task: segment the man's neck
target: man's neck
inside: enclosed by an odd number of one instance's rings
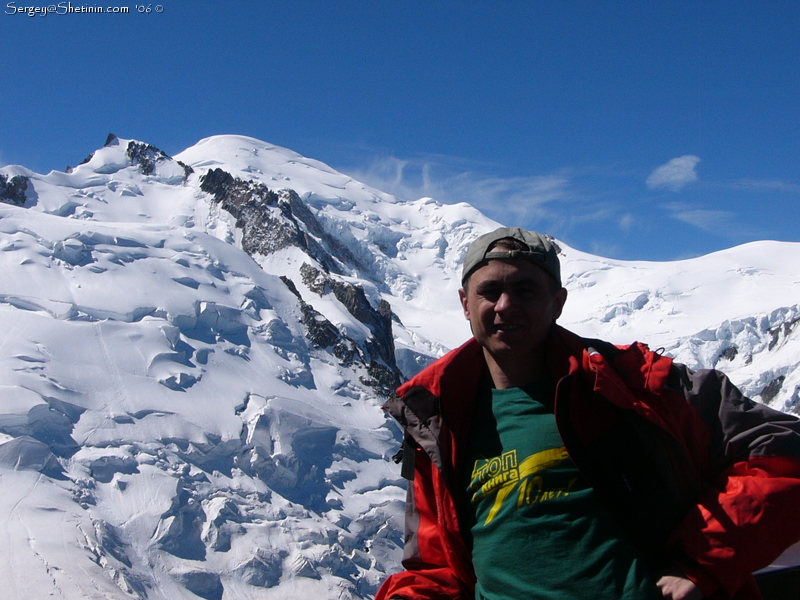
[[[494,386],[498,389],[505,389],[526,386],[547,373],[545,362],[543,356],[527,357],[516,356],[511,359],[495,358],[484,349],[484,354]]]

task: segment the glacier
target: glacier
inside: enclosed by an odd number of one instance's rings
[[[500,225],[467,204],[446,205],[429,198],[404,200],[379,191],[293,151],[244,136],[213,136],[171,157],[148,143],[112,136],[76,167],[41,175],[19,165],[0,168],[0,485],[0,514],[4,520],[0,566],[8,597],[195,599],[371,598],[385,575],[400,567],[405,486],[392,459],[401,435],[379,408],[394,386],[470,336],[457,296],[461,262],[470,240]],[[623,343],[641,340],[694,368],[721,368],[750,396],[786,412],[800,412],[800,243],[762,241],[687,260],[668,262],[619,261],[583,253],[560,242],[563,278],[570,295],[560,323],[578,334]]]

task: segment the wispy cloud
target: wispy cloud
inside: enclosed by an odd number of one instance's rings
[[[675,192],[679,191],[688,184],[698,180],[696,168],[701,159],[693,155],[685,155],[673,159],[661,166],[655,169],[649,176],[646,181],[647,186],[651,189],[667,189]]]
[[[728,230],[735,222],[736,218],[736,214],[729,211],[701,209],[692,209],[675,212],[672,216],[681,221],[694,226],[704,231],[711,233],[719,233]]]
[[[738,180],[732,184],[732,188],[752,191],[777,192],[800,193],[800,184],[793,182],[778,180],[758,180],[745,178]]]
[[[663,225],[664,209],[641,202],[640,173],[621,164],[590,165],[579,167],[565,167],[542,173],[506,175],[507,170],[502,165],[442,155],[429,155],[399,158],[386,151],[356,152],[347,165],[335,165],[337,169],[360,181],[405,200],[431,197],[446,204],[466,202],[503,225],[523,227],[552,234],[568,245],[608,256],[624,257],[635,243],[641,245],[644,236]],[[702,215],[690,215],[691,207],[667,208],[670,215],[703,225]]]
[[[741,215],[733,211],[698,208],[687,204],[679,203],[669,203],[662,206],[669,212],[672,218],[697,228],[704,232],[732,240],[738,240],[754,236],[767,235],[767,231],[758,231],[750,224],[743,223]]]
[[[568,172],[560,172],[542,175],[505,177],[496,173],[492,165],[445,156],[435,155],[409,159],[402,159],[390,156],[374,159],[365,167],[347,169],[348,174],[363,182],[404,199],[415,199],[428,196],[445,203],[466,202],[504,224],[558,219],[560,214],[567,209],[564,204],[576,200]]]
[[[624,214],[619,220],[618,225],[620,230],[626,232],[630,231],[634,223],[634,217],[629,213]]]

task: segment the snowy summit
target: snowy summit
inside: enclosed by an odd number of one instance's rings
[[[370,598],[387,573],[400,568],[404,484],[391,457],[399,447],[399,432],[379,408],[395,386],[471,335],[457,300],[461,262],[469,241],[499,225],[467,204],[444,205],[430,198],[403,201],[286,149],[243,136],[211,136],[172,158],[150,144],[113,137],[76,167],[43,175],[18,166],[0,168],[0,340],[0,512],[5,520],[1,567],[7,598],[195,599]],[[696,368],[719,367],[752,398],[793,413],[800,407],[800,271],[800,244],[764,241],[689,260],[664,263],[614,261],[581,253],[561,244],[563,277],[570,294],[561,324],[579,334],[625,344],[639,339]]]

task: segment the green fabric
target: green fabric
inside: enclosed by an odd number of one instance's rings
[[[647,568],[636,556],[636,551],[616,522],[612,519],[566,453],[556,427],[550,404],[554,395],[553,383],[544,381],[522,389],[486,390],[478,404],[470,437],[468,463],[473,468],[466,478],[474,519],[472,529],[473,560],[478,580],[476,595],[477,600],[574,600],[580,598],[599,600],[655,600],[661,597]]]

